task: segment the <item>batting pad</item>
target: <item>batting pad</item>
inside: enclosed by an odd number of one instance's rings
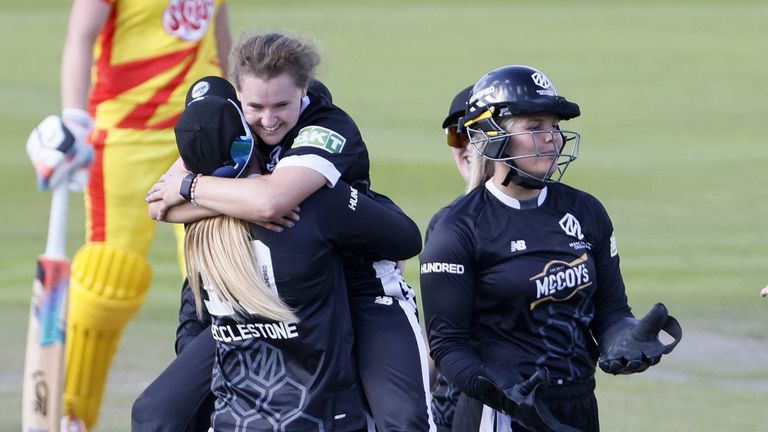
[[[110,366],[125,327],[144,302],[151,281],[151,269],[145,257],[134,251],[104,243],[87,243],[77,253],[72,261],[66,336],[66,378],[63,413],[80,418],[90,430],[97,420]]]

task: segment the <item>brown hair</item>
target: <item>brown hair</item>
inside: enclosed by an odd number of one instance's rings
[[[276,32],[252,35],[242,34],[236,46],[232,52],[230,62],[230,74],[237,88],[240,89],[241,77],[248,75],[265,79],[273,78],[287,72],[294,80],[297,87],[306,87],[310,79],[314,77],[314,72],[320,61],[320,57],[313,43],[309,41]]]

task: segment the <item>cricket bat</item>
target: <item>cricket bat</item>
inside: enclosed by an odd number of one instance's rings
[[[33,283],[31,304],[29,318],[22,393],[22,432],[59,432],[62,413],[62,400],[64,387],[64,374],[66,311],[70,264],[66,256],[66,235],[69,194],[67,182],[62,181],[63,185],[53,188],[46,248],[44,253],[38,257],[36,277]]]

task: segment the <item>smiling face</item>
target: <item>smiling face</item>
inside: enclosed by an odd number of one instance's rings
[[[254,134],[258,136],[260,142],[272,146],[279,144],[288,132],[297,124],[300,113],[301,101],[306,94],[306,87],[297,86],[294,79],[287,73],[283,73],[272,78],[265,79],[251,75],[242,76],[239,81],[238,97],[242,103],[243,113]]]

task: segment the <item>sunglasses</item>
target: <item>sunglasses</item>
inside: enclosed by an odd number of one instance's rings
[[[231,178],[240,177],[245,171],[253,153],[254,145],[254,139],[242,112],[238,104],[231,100],[229,100],[237,109],[246,134],[234,139],[230,148],[231,161],[226,165],[215,170],[212,174],[213,176]]]
[[[461,149],[465,148],[469,143],[469,138],[466,132],[460,134],[458,131],[457,125],[452,125],[445,128],[445,132],[447,137],[447,144],[451,147]]]

